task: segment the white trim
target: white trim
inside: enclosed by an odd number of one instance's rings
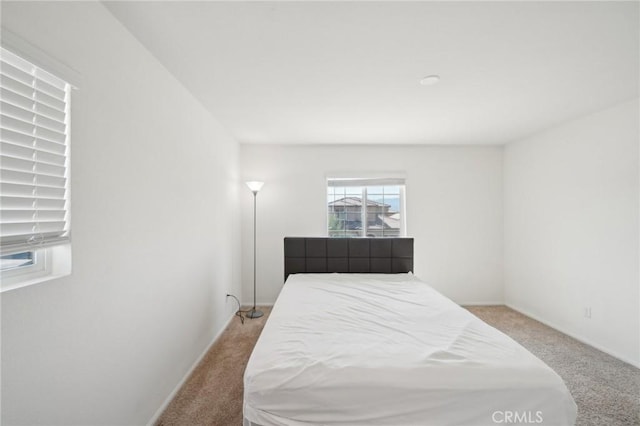
[[[72,261],[71,256],[71,244],[64,244],[36,250],[44,257],[44,267],[33,270],[25,271],[24,273],[12,274],[0,274],[0,293],[42,283],[70,275],[72,271],[71,266]]]
[[[42,248],[36,248],[38,249],[24,250],[24,252],[32,251],[35,259],[32,265],[19,267],[11,269],[4,270],[0,272],[0,292],[4,292],[37,283],[43,280],[43,277],[47,277],[51,274],[52,266],[50,249]]]
[[[633,366],[640,369],[640,360],[635,361],[628,358],[598,344],[593,342],[589,339],[568,331],[562,327],[558,326],[552,322],[543,319],[538,316],[527,311],[527,310],[518,308],[509,303],[505,303],[505,306],[546,325],[558,331],[579,341],[592,347],[609,355]]]
[[[402,237],[408,237],[407,225],[406,216],[407,218],[406,199],[406,179],[405,184],[400,186],[400,212],[401,210],[400,219],[400,229]]]
[[[327,178],[327,187],[355,187],[388,186],[403,186],[406,182],[405,178],[388,177],[378,178],[366,178],[357,177],[353,178]]]
[[[36,65],[50,73],[64,80],[76,89],[80,88],[82,83],[82,75],[72,68],[51,57],[40,49],[5,28],[2,28],[0,38],[4,47],[28,61]]]
[[[231,323],[231,322],[236,316],[234,311],[229,318],[217,333],[209,344],[193,364],[184,376],[168,396],[163,403],[148,422],[146,426],[153,426],[157,421],[171,402],[175,397],[179,391],[181,389],[203,359]]]
[[[394,179],[406,179],[407,175],[406,171],[394,171],[364,172],[346,171],[344,172],[330,172],[326,173],[325,178],[326,180],[339,179],[352,179],[356,178],[361,179],[387,179],[385,178]]]
[[[403,177],[387,177],[371,179],[367,177],[337,178],[326,176],[325,202],[325,209],[329,202],[329,195],[326,189],[333,188],[359,187],[363,193],[361,200],[368,200],[368,188],[372,186],[392,186],[390,187],[399,186],[399,192],[398,196],[399,202],[400,225],[399,230],[399,237],[404,237],[408,236],[406,224],[406,179]],[[363,201],[361,214],[362,234],[360,237],[369,237],[368,220],[368,203]],[[330,236],[329,223],[329,210],[326,211],[324,225],[326,236]],[[332,182],[341,182],[333,186]]]

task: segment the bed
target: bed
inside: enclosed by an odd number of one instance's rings
[[[244,378],[244,426],[375,425],[470,425],[519,424],[574,425],[576,416],[576,406],[562,379],[549,367],[516,342],[463,309],[413,275],[413,240],[405,238],[374,239],[286,238],[285,243],[285,283],[247,365]]]

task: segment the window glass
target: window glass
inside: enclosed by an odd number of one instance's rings
[[[0,271],[6,271],[18,268],[33,266],[36,260],[34,251],[28,251],[24,252],[1,256],[0,259]]]
[[[403,204],[403,186],[397,184],[383,185],[378,178],[375,185],[367,186],[340,186],[340,180],[328,180],[327,195],[328,220],[327,225],[329,237],[396,237],[404,235]]]

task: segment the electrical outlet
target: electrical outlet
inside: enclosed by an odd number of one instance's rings
[[[592,314],[591,309],[591,307],[585,307],[584,310],[584,317],[588,319],[591,319]]]

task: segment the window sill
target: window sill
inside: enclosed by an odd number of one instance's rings
[[[59,246],[51,247],[46,249],[47,264],[44,270],[39,270],[18,275],[2,278],[0,285],[0,293],[6,292],[33,285],[42,283],[67,276],[71,274],[71,244],[67,244]]]

